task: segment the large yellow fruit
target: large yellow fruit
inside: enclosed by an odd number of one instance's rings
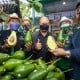
[[[47,41],[47,45],[50,50],[55,50],[57,47],[57,45],[54,38],[52,36],[48,36]]]
[[[15,31],[12,31],[10,35],[11,36],[9,36],[7,41],[9,46],[13,46],[16,45],[17,41],[17,36]]]

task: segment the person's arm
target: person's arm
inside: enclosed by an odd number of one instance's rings
[[[0,41],[0,51],[3,52],[9,52],[11,47],[5,42],[7,41],[2,40],[4,41]],[[1,39],[0,38],[0,40],[1,40]]]
[[[70,39],[70,43],[68,49],[69,51],[70,49],[70,56],[71,54],[70,58],[74,59],[80,62],[80,47],[78,48],[73,49],[72,38],[72,36],[70,36],[69,41]],[[75,41],[75,42],[79,44],[79,43]],[[80,30],[79,33],[77,34],[80,34]],[[80,37],[77,38],[80,39]]]
[[[54,49],[53,54],[56,56],[61,56],[73,59],[79,62],[80,62],[80,48],[73,49],[69,50],[65,50],[61,48],[59,48],[55,50]]]
[[[7,33],[7,31],[0,31],[0,50],[1,52],[8,52],[8,50],[11,49],[8,46],[7,42],[6,42],[6,37],[8,33]],[[5,33],[6,33],[6,34]],[[4,35],[5,34],[5,35]]]
[[[80,62],[80,48],[78,48],[70,50],[71,56],[69,57],[75,59]]]

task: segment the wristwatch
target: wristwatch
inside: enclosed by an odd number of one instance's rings
[[[64,57],[70,58],[71,54],[69,50],[67,51],[66,52],[66,56]]]

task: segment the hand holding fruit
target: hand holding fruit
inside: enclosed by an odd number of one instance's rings
[[[41,50],[42,46],[41,41],[40,43],[40,39],[38,39],[37,43],[35,45],[35,49],[37,50]]]
[[[9,48],[10,47],[7,41],[7,39],[6,39],[4,44],[4,48]]]
[[[69,55],[69,58],[71,54],[70,51],[67,51],[62,48],[57,48],[59,49],[55,49],[53,52],[53,53],[55,56],[59,56],[68,57]]]
[[[25,44],[25,46],[28,52],[29,51],[30,51],[32,46],[32,42],[28,42],[30,43]]]

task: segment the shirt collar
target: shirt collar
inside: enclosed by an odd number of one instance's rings
[[[39,30],[39,35],[37,36],[43,36]],[[47,32],[47,35],[45,37],[49,36],[49,32]]]

